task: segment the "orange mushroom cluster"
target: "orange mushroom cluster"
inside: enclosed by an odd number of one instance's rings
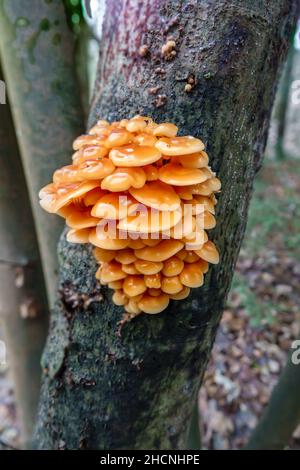
[[[113,301],[117,306],[123,306],[128,315],[132,317],[141,313],[156,314],[167,308],[170,300],[182,300],[188,296],[191,288],[200,287],[203,283],[204,275],[208,270],[208,263],[218,264],[219,254],[213,242],[209,241],[206,231],[215,226],[215,194],[222,186],[208,165],[209,161],[202,140],[189,136],[177,137],[178,128],[172,123],[155,124],[150,118],[136,116],[132,119],[111,123],[100,120],[88,133],[77,138],[73,145],[74,151],[72,164],[55,171],[52,182],[40,191],[40,204],[47,211],[64,217],[69,228],[66,239],[72,243],[90,243],[95,246],[94,254],[99,266],[96,276],[100,283],[114,290]]]

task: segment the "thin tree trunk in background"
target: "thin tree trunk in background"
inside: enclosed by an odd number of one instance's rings
[[[275,116],[278,122],[277,138],[276,147],[276,157],[280,160],[285,158],[284,141],[285,132],[286,126],[286,121],[289,104],[289,96],[292,79],[292,75],[294,52],[295,51],[293,41],[294,43],[294,35],[293,33],[291,43],[289,49],[287,60],[283,71],[283,75],[281,79],[279,88],[278,93],[278,100],[275,112]]]
[[[279,68],[286,54],[292,24],[295,20],[296,1],[279,0],[268,4],[254,0],[189,0],[146,0],[142,2],[110,0],[107,4],[97,81],[89,119],[90,126],[100,117],[113,120],[140,114],[151,116],[159,122],[165,120],[175,122],[182,133],[200,136],[207,144],[213,168],[221,178],[223,186],[218,205],[218,224],[213,236],[221,252],[221,263],[208,271],[203,288],[193,291],[185,301],[171,303],[168,310],[158,315],[143,315],[124,326],[119,337],[116,333],[121,310],[112,304],[110,292],[103,288],[103,302],[93,302],[97,285],[95,279],[96,266],[90,247],[68,244],[63,235],[59,247],[61,264],[60,277],[60,298],[52,318],[52,327],[43,361],[47,373],[44,378],[36,437],[39,448],[140,449],[172,449],[185,448],[193,405],[208,361],[246,224],[247,212],[254,176],[260,166],[265,145]],[[177,56],[168,62],[160,56],[161,47],[170,35],[175,39]],[[188,93],[184,90],[188,80],[194,76],[197,85]],[[146,43],[150,53],[141,56],[138,49]]]
[[[258,450],[262,449],[271,450],[278,450],[283,449],[288,445],[294,431],[300,423],[300,407],[299,403],[300,383],[300,366],[299,362],[300,356],[300,348],[298,344],[298,352],[294,351],[289,357],[286,365],[282,372],[270,398],[269,403],[263,415],[254,431],[246,447],[249,450]],[[292,358],[294,354],[297,363],[293,363]]]
[[[0,49],[6,81],[23,162],[34,215],[49,298],[52,304],[57,286],[57,242],[63,226],[59,218],[46,214],[40,207],[38,201],[38,192],[41,187],[48,183],[55,168],[60,167],[68,161],[73,137],[82,131],[83,125],[80,97],[76,83],[74,57],[74,39],[67,25],[62,1],[51,2],[36,0],[0,0]]]
[[[201,450],[201,439],[199,421],[199,407],[198,398],[197,396],[196,402],[193,409],[191,420],[190,427],[187,440],[187,449],[192,450]]]
[[[0,321],[4,328],[5,343],[7,347],[7,361],[14,380],[14,388],[17,404],[17,412],[20,419],[23,444],[28,445],[31,439],[37,408],[40,386],[41,371],[40,360],[46,337],[48,324],[48,309],[46,295],[33,220],[31,209],[9,106],[1,104],[0,133],[0,235]],[[0,69],[0,79],[4,78]]]

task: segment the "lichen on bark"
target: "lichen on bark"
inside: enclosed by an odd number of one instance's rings
[[[36,437],[39,448],[139,449],[160,449],[185,448],[188,427],[196,395],[207,364],[246,224],[247,212],[254,177],[261,163],[279,68],[285,56],[292,24],[295,20],[297,2],[280,0],[276,2],[213,0],[161,1],[108,1],[103,33],[103,43],[89,122],[90,126],[100,117],[112,120],[140,114],[149,115],[159,122],[167,120],[176,123],[182,133],[200,136],[207,144],[213,170],[217,171],[223,183],[217,211],[218,224],[212,236],[221,252],[221,263],[209,270],[203,287],[194,291],[186,301],[170,303],[168,310],[158,315],[142,315],[127,325],[117,334],[121,310],[112,304],[109,291],[102,289],[103,301],[97,301],[98,291],[94,277],[96,266],[89,247],[80,247],[67,244],[63,234],[59,246],[61,296],[52,319],[52,328],[44,358],[45,374]],[[161,47],[171,35],[176,43],[176,56],[168,62],[160,55]],[[189,94],[184,89],[190,76],[195,78],[195,84]],[[87,295],[97,299],[85,308],[83,299]],[[142,45],[147,45],[150,51],[145,55],[139,52]]]

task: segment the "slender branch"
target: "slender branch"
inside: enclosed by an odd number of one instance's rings
[[[30,203],[10,111],[8,104],[1,106],[0,131],[0,220],[0,259],[9,259],[9,262],[0,262],[0,315],[4,328],[5,340],[8,354],[7,359],[14,381],[14,387],[17,403],[17,409],[21,424],[23,442],[27,445],[31,439],[40,388],[40,378],[41,374],[40,359],[46,336],[48,323],[48,311],[46,295]],[[0,69],[0,79],[3,78]]]
[[[198,396],[197,399],[193,409],[192,415],[189,432],[187,442],[187,448],[191,450],[201,450],[201,439],[199,423],[199,413]]]
[[[62,1],[18,0],[0,0],[0,51],[15,123],[35,220],[48,293],[50,301],[53,302],[57,281],[57,265],[56,248],[58,239],[62,229],[62,222],[58,218],[47,216],[39,207],[37,194],[40,188],[49,182],[54,169],[68,163],[72,139],[81,132],[83,125],[80,97],[77,87],[74,60],[74,42],[72,34],[67,25]]]
[[[277,140],[275,150],[276,148],[276,155],[279,160],[285,158],[284,143],[286,124],[287,115],[289,104],[289,98],[290,88],[292,80],[292,75],[294,56],[295,51],[294,48],[294,42],[295,32],[294,30],[291,36],[291,42],[289,47],[289,51],[286,63],[282,75],[278,92],[278,99],[275,116],[278,121]]]
[[[294,430],[300,422],[300,406],[299,402],[300,388],[300,365],[299,360],[300,340],[298,340],[298,354],[295,350],[289,357],[286,365],[273,391],[266,409],[256,428],[255,428],[245,449],[253,450],[260,449],[271,450],[282,449],[287,446]],[[293,355],[296,357],[293,362]]]

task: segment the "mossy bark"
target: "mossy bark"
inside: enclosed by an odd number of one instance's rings
[[[45,373],[36,436],[38,448],[141,449],[159,449],[184,448],[193,407],[211,350],[246,224],[248,206],[254,177],[261,164],[279,68],[285,56],[292,24],[295,20],[296,1],[279,0],[275,2],[214,0],[194,1],[170,0],[116,1],[107,4],[97,82],[89,120],[90,126],[99,118],[118,119],[139,114],[150,115],[158,121],[170,120],[178,125],[181,133],[200,136],[207,144],[213,168],[221,178],[223,186],[218,205],[218,225],[212,236],[221,251],[220,265],[210,268],[203,287],[194,291],[185,301],[171,303],[168,310],[158,315],[142,315],[128,324],[117,334],[121,309],[113,306],[110,292],[102,288],[103,301],[97,301],[98,287],[94,278],[96,267],[90,247],[67,244],[63,234],[59,246],[60,270],[60,293],[44,358]],[[168,62],[160,56],[161,47],[171,35],[176,42],[177,56]],[[196,85],[189,94],[184,89],[190,75],[196,79]],[[144,44],[149,45],[149,54],[144,57],[139,56],[139,47]],[[160,87],[155,95],[155,87]]]
[[[47,215],[40,207],[38,201],[38,191],[51,180],[52,173],[57,168],[69,162],[72,139],[82,131],[83,122],[80,98],[76,81],[74,54],[74,39],[67,25],[64,9],[62,1],[36,0],[0,0],[0,52],[9,96],[28,187],[32,204],[49,298],[52,303],[57,287],[58,264],[56,253],[57,242],[63,227],[61,218]]]
[[[4,331],[4,337],[7,350],[7,362],[14,381],[14,389],[22,433],[21,440],[26,447],[30,444],[36,415],[40,388],[41,371],[40,360],[46,338],[48,326],[48,307],[38,247],[27,189],[10,111],[8,104],[1,105],[0,130],[0,246],[0,321]],[[0,67],[0,80],[3,74]]]

